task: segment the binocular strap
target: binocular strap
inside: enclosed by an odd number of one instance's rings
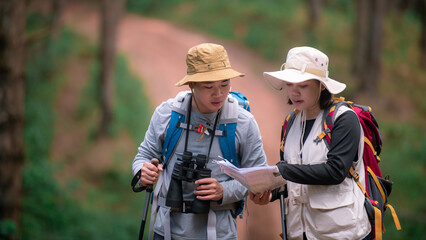
[[[166,213],[164,215],[164,220],[163,224],[164,228],[164,240],[170,240],[172,239],[170,227],[170,216],[171,208],[167,206],[166,205],[166,198],[160,196],[157,200],[158,207],[161,207],[166,209]],[[153,213],[152,209],[151,212],[151,224],[155,224],[154,223],[152,215],[157,213],[158,210]],[[154,206],[154,203],[152,203],[152,206]],[[151,237],[148,238],[151,239]]]
[[[149,230],[149,238],[147,239],[153,239],[153,234],[154,224],[156,219],[156,215],[158,211],[158,209],[161,205],[161,203],[159,204],[158,200],[159,192],[163,183],[163,175],[161,172],[160,175],[153,193],[153,197],[151,209],[150,225]],[[170,235],[170,230],[169,232],[169,237]],[[170,221],[169,224],[170,226]]]
[[[170,214],[171,210],[172,209],[168,208],[166,210],[164,222],[163,221],[164,229],[164,240],[171,240],[171,236],[170,221]]]
[[[208,215],[207,234],[207,240],[216,240],[216,216],[215,212],[211,209],[210,208]],[[171,240],[170,218],[170,215],[171,211],[169,207],[166,211],[165,216],[164,223],[163,221],[164,227],[164,239],[167,240]]]
[[[162,207],[166,209],[166,213],[165,213],[163,225],[164,225],[164,240],[171,240],[170,218],[171,208],[165,205],[166,198],[160,197],[158,198],[154,198],[155,204],[154,203],[154,201],[152,205],[154,210],[154,205],[159,206],[157,207]],[[216,240],[216,215],[215,211],[210,208],[209,211],[208,215],[207,230],[207,240]],[[153,229],[154,218],[157,211],[155,211],[151,210],[151,222],[150,229]],[[151,235],[152,231],[150,231]]]
[[[210,208],[208,215],[207,232],[207,240],[216,240],[216,213]]]

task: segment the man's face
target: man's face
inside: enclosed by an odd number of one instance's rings
[[[211,113],[215,112],[221,108],[226,100],[230,90],[230,81],[228,78],[227,80],[210,82],[204,82],[190,83],[190,86],[193,90],[194,97],[198,104],[193,104],[193,108],[194,107],[201,113]]]

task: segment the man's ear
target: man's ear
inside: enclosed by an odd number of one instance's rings
[[[191,82],[189,82],[188,85],[189,86],[191,90],[195,87],[195,83]]]

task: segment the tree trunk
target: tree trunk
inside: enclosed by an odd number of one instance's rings
[[[320,15],[321,12],[322,0],[309,0],[307,1],[309,13],[308,19],[307,34],[308,41],[312,44],[316,44],[316,39],[314,31],[319,21],[321,14]]]
[[[320,14],[322,2],[322,0],[308,0],[309,10],[309,29],[313,29],[320,18]]]
[[[354,33],[355,38],[353,60],[353,65],[352,69],[355,76],[359,76],[361,72],[364,67],[364,59],[366,59],[367,47],[368,25],[368,16],[369,6],[368,4],[369,0],[355,0],[356,14],[355,31],[355,35]]]
[[[114,94],[113,96],[114,90],[113,86],[115,61],[116,43],[117,30],[119,22],[124,6],[125,0],[117,0],[111,1],[105,0],[101,0],[101,10],[102,16],[101,31],[100,38],[101,36],[100,56],[100,80],[99,91],[101,111],[101,125],[99,131],[99,136],[106,135],[113,118],[112,114],[113,110]]]
[[[418,0],[416,3],[416,8],[415,8],[421,19],[421,35],[419,41],[420,50],[420,54],[419,63],[420,67],[425,68],[426,66],[426,2],[423,0]]]
[[[65,0],[52,0],[51,4],[51,8],[50,23],[49,22],[50,28],[50,34],[51,34],[53,38],[56,38],[57,37],[62,26],[61,16],[63,12],[63,9],[65,4]]]
[[[24,75],[25,69],[24,44],[25,42],[25,0],[15,0],[11,1],[0,1],[0,14],[1,18],[0,31],[0,225],[5,226],[6,222],[13,222],[18,230],[21,216],[22,178],[22,169],[24,161],[24,143],[23,139],[24,123],[24,107],[25,85]],[[0,236],[1,239],[18,239],[19,232],[9,232],[4,236]]]
[[[364,93],[371,95],[374,95],[378,93],[378,86],[381,73],[381,57],[382,49],[383,27],[383,22],[385,14],[385,0],[357,0],[355,1],[357,16],[355,31],[356,40],[355,44],[354,61],[354,65],[353,67],[354,73],[358,80],[358,91]]]
[[[419,47],[419,65],[422,69],[426,67],[426,1],[424,0],[398,0],[396,6],[397,4],[396,8],[399,14],[399,19],[403,18],[403,16],[408,10],[412,10],[413,11],[417,14],[420,19],[420,23],[421,29],[420,28]]]

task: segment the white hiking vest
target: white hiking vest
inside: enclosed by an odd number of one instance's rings
[[[364,201],[365,197],[353,180],[347,177],[343,182],[337,185],[310,185],[300,184],[288,181],[288,198],[286,202],[287,232],[289,239],[303,239],[303,233],[304,231],[308,239],[334,240],[335,239],[361,239],[368,235],[371,230],[370,224],[364,206]],[[293,124],[288,133],[285,145],[284,158],[291,164],[315,164],[327,162],[328,149],[324,141],[316,144],[313,140],[320,134],[322,130],[321,126],[322,122],[323,110],[318,115],[306,140],[301,151],[302,159],[299,154],[301,133],[301,114],[297,115]],[[364,175],[362,155],[363,155],[363,132],[361,127],[360,137],[360,141],[358,145],[358,161],[353,163],[354,170],[359,173],[360,182],[364,183]],[[346,107],[341,107],[337,113],[336,118],[346,111],[353,111]]]

